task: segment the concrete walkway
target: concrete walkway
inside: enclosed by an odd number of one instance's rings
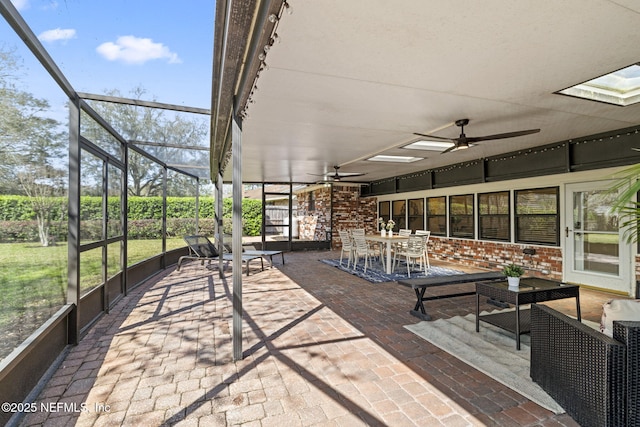
[[[286,253],[286,264],[244,276],[244,360],[232,361],[231,323],[231,278],[228,271],[222,280],[217,271],[195,262],[185,264],[179,273],[172,268],[135,289],[97,322],[77,347],[72,348],[37,400],[51,410],[32,413],[23,419],[22,426],[311,426],[485,426],[577,426],[568,415],[554,415],[404,329],[403,325],[419,322],[408,313],[416,300],[412,290],[393,283],[371,284],[318,261],[323,258],[340,257],[334,252]],[[475,296],[428,302],[427,309],[435,318],[473,313]],[[585,290],[581,295],[584,318],[596,320],[600,308],[609,295]],[[557,304],[571,314],[571,304]]]

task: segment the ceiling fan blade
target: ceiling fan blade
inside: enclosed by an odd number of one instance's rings
[[[338,173],[337,175],[335,174],[332,176],[347,177],[355,177],[359,176],[366,175],[366,173]]]
[[[337,181],[339,181],[344,178],[348,178],[362,176],[367,174],[365,173],[350,173],[344,172],[346,173],[330,173],[320,174],[306,173],[311,176],[316,176],[323,177],[328,181],[332,180]]]
[[[467,142],[471,143],[476,142],[490,140],[503,139],[517,137],[536,133],[540,132],[540,129],[532,129],[528,130],[518,131],[485,136],[477,137],[466,137]]]
[[[420,136],[431,139],[435,139],[444,141],[455,142],[457,141],[457,138],[450,138],[437,136],[424,134],[418,133],[414,133],[414,135]]]
[[[342,172],[344,173],[339,172],[340,166],[338,165],[333,166],[334,172],[327,172],[323,174],[318,174],[308,173],[309,175],[316,176],[322,176],[327,180],[340,181],[344,177],[355,177],[364,175],[367,173],[347,172]]]

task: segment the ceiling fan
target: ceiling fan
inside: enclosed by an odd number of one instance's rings
[[[350,173],[352,172],[344,173],[339,173],[340,166],[336,165],[332,167],[336,171],[332,174],[327,173],[323,174],[308,174],[310,175],[319,176],[323,176],[327,180],[335,182],[341,182],[342,178],[351,177],[355,177],[364,175],[367,173]]]
[[[522,136],[540,132],[540,129],[533,129],[511,132],[491,135],[478,137],[467,137],[464,132],[464,127],[469,123],[469,119],[461,119],[455,121],[455,124],[461,128],[460,136],[456,138],[449,138],[423,134],[419,133],[413,133],[416,135],[428,138],[449,141],[455,144],[441,153],[443,154],[452,151],[469,148],[469,144],[483,141],[510,138]]]

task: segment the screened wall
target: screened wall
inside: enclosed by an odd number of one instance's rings
[[[0,8],[5,18],[0,21],[0,230],[0,359],[0,401],[21,403],[69,344],[77,342],[91,325],[133,287],[163,268],[175,263],[186,251],[183,235],[199,233],[200,194],[208,194],[208,205],[213,193],[208,174],[208,111],[174,111],[163,105],[130,105],[117,98],[85,99],[77,94],[18,14],[3,2]],[[12,414],[2,412],[0,425],[7,424]]]
[[[67,104],[68,98],[50,75],[34,58],[30,51],[5,21],[0,20],[0,67],[0,308],[0,361],[7,356],[66,303],[67,283],[67,205],[69,182],[68,142],[69,138]],[[26,70],[27,66],[30,72],[27,79]]]

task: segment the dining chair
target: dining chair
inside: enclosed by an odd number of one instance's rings
[[[403,251],[406,250],[407,246],[407,241],[403,241],[401,242],[397,242],[393,244],[392,249],[394,258],[393,259],[393,264],[395,270],[395,268],[396,258],[398,253]],[[398,234],[398,236],[405,237],[406,237],[410,236],[412,232],[411,229],[399,229]]]
[[[365,234],[365,229],[363,228],[355,228],[350,230],[350,231],[352,238],[355,236],[360,236],[364,238]],[[380,250],[381,252],[381,248],[377,243],[367,242],[370,248],[371,248],[376,251]],[[355,248],[355,243],[354,245],[354,250]]]
[[[412,235],[408,239],[406,248],[398,252],[398,255],[404,257],[407,265],[407,273],[410,278],[411,267],[417,260],[420,269],[423,269],[425,274],[427,274],[426,263],[424,259],[424,249],[425,241],[424,236]]]
[[[378,253],[376,250],[370,247],[364,236],[356,235],[353,236],[354,248],[354,260],[353,269],[355,269],[361,256],[364,257],[364,272],[366,272],[369,262],[370,258],[376,258]]]
[[[428,245],[430,237],[430,230],[416,230],[415,234],[419,236],[423,236],[425,240],[424,247],[424,253],[425,259],[427,266],[427,268],[430,268],[430,265],[428,253]]]
[[[343,256],[346,252],[348,258],[347,269],[350,265],[353,257],[354,245],[350,233],[346,230],[339,230],[338,233],[342,244],[341,248],[340,261],[340,266],[342,263]]]
[[[351,237],[352,236],[356,236],[356,235],[360,236],[364,236],[365,234],[365,229],[363,228],[354,228],[350,230]]]

